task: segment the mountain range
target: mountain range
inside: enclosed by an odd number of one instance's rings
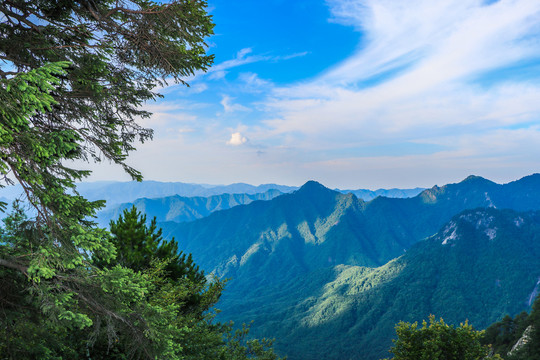
[[[286,253],[292,262],[290,268],[307,271],[325,266],[340,264],[364,266],[380,266],[400,255],[414,243],[433,234],[454,215],[464,210],[479,207],[511,208],[517,210],[531,210],[540,208],[540,191],[540,175],[535,175],[509,184],[501,185],[479,177],[471,176],[460,183],[427,189],[414,198],[392,198],[378,197],[368,203],[351,194],[344,194],[331,190],[312,180],[298,190],[265,202],[257,201],[245,206],[238,206],[228,210],[214,213],[202,219],[187,223],[162,223],[165,233],[174,234],[186,251],[192,252],[202,266],[213,271],[219,276],[231,277],[258,258],[256,266],[271,266],[276,256],[281,264]]]
[[[127,182],[108,181],[88,182],[77,183],[77,191],[89,200],[105,200],[108,210],[126,203],[132,203],[139,199],[154,199],[178,195],[182,197],[208,197],[225,194],[243,194],[252,195],[274,190],[284,193],[295,191],[299,187],[274,184],[264,184],[256,186],[243,183],[236,183],[228,185],[219,185],[197,184],[177,182],[162,182],[147,180],[140,182],[133,181]],[[353,193],[358,197],[366,200],[370,200],[378,196],[395,197],[401,198],[415,196],[424,189],[420,188],[410,189],[394,189],[371,190],[366,189],[348,190],[334,190],[344,193]],[[23,192],[19,185],[0,188],[0,200],[8,203],[20,197]]]
[[[336,191],[340,192],[344,194],[351,193],[360,199],[367,201],[373,200],[375,198],[379,196],[387,197],[392,198],[405,198],[414,197],[426,189],[417,187],[412,189],[400,189],[396,188],[388,189],[368,190],[368,189],[347,190],[333,189]]]
[[[132,181],[130,182],[97,182],[81,183],[77,185],[77,189],[82,195],[91,200],[95,200],[102,199],[107,201],[107,207],[111,206],[134,201],[141,198],[160,198],[177,195],[184,197],[207,197],[224,194],[246,194],[250,195],[266,192],[270,190],[277,190],[283,193],[292,191],[297,189],[297,187],[273,184],[265,184],[257,186],[241,183],[237,183],[229,185],[216,185],[194,184],[178,182],[143,181],[141,182]]]
[[[502,186],[474,175],[459,183],[429,189],[412,198],[392,198],[378,197],[368,203],[351,194],[341,194],[311,180],[297,191],[266,201],[258,201],[215,212],[204,218],[181,224],[170,222],[161,223],[165,234],[176,237],[184,251],[192,253],[195,260],[202,268],[219,276],[232,279],[219,304],[224,318],[242,322],[253,318],[253,333],[257,336],[277,337],[276,348],[293,359],[376,359],[387,355],[394,324],[400,320],[419,320],[433,313],[451,322],[462,321],[468,318],[478,327],[486,326],[504,314],[523,310],[528,306],[524,298],[530,295],[540,276],[534,269],[539,268],[533,258],[538,254],[533,241],[538,231],[538,215],[530,211],[540,210],[540,175],[536,174]],[[480,244],[487,236],[497,251],[485,256],[486,246]],[[484,217],[485,226],[472,227],[458,216],[474,218],[477,224]],[[487,289],[501,289],[496,302]],[[526,243],[526,250],[512,251],[517,245]],[[492,265],[497,269],[492,278],[487,276]],[[506,212],[498,209],[511,209],[524,213]],[[315,345],[325,343],[323,350]]]
[[[116,220],[124,210],[136,206],[138,210],[147,215],[148,222],[155,216],[157,221],[187,222],[202,218],[207,216],[214,211],[224,210],[239,205],[247,204],[256,200],[270,200],[282,194],[279,190],[272,189],[265,192],[250,194],[228,194],[228,193],[206,197],[185,197],[177,195],[152,199],[144,198],[138,199],[133,202],[120,204],[109,208],[99,212],[96,220],[99,226],[108,227],[110,220]]]

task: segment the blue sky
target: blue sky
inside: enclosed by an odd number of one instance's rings
[[[540,1],[536,0],[325,0],[210,0],[209,9],[216,23],[215,36],[208,39],[209,52],[215,54],[215,64],[206,74],[200,73],[188,80],[190,88],[173,84],[160,90],[166,98],[144,106],[155,114],[142,124],[155,130],[154,141],[140,145],[130,156],[129,163],[142,171],[145,179],[220,184],[237,182],[299,185],[312,178],[330,187],[353,188],[425,187],[459,181],[472,173],[499,182],[508,182],[540,170]],[[90,180],[128,180],[119,168],[99,164]]]

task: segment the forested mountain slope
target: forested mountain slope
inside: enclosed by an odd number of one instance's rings
[[[529,308],[539,290],[540,270],[540,212],[519,213],[509,210],[477,209],[466,211],[456,216],[435,235],[412,246],[404,255],[378,268],[341,265],[316,271],[275,287],[261,287],[257,292],[243,299],[236,297],[230,292],[222,299],[221,308],[237,321],[255,320],[253,327],[254,334],[277,337],[277,349],[294,359],[377,359],[388,356],[395,324],[400,321],[420,321],[432,314],[444,318],[446,322],[456,324],[467,320],[480,330],[507,314],[516,314]]]

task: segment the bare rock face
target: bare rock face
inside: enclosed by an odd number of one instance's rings
[[[523,345],[527,344],[530,339],[530,332],[531,334],[533,328],[530,324],[525,330],[523,333],[522,337],[516,342],[508,354],[508,355],[512,355],[515,351],[519,350]]]

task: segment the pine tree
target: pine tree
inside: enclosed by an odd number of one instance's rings
[[[204,282],[205,278],[204,273],[193,261],[191,254],[187,255],[182,252],[178,249],[178,245],[174,238],[167,240],[163,239],[162,234],[162,229],[157,229],[157,221],[154,216],[148,227],[146,215],[140,213],[134,205],[131,209],[124,210],[117,220],[111,220],[110,225],[110,231],[113,236],[112,240],[116,248],[117,252],[115,263],[139,271],[149,268],[152,260],[171,260],[165,269],[171,279],[175,280],[186,277],[196,282]]]

